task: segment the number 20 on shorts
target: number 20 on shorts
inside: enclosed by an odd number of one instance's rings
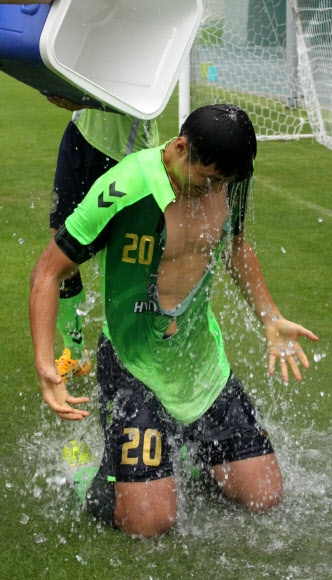
[[[122,458],[121,463],[125,465],[136,465],[139,461],[139,454],[142,449],[142,460],[145,466],[159,466],[161,461],[162,443],[160,432],[154,429],[148,429],[142,434],[138,428],[123,428],[123,435],[128,435],[128,441],[122,444]],[[143,447],[141,444],[141,439],[143,436]]]

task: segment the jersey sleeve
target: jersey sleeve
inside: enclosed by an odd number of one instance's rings
[[[69,258],[79,264],[89,259],[105,246],[116,215],[124,208],[136,202],[144,193],[144,182],[141,175],[134,155],[126,157],[126,158],[99,178],[94,184],[84,199],[67,219],[64,225],[54,237],[56,243]]]

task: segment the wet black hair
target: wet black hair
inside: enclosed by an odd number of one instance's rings
[[[190,114],[182,126],[179,135],[186,137],[190,151],[190,159],[191,163],[201,162],[204,166],[214,164],[217,171],[226,178],[232,177],[235,181],[242,181],[250,177],[253,172],[253,164],[257,151],[256,135],[251,121],[246,113],[238,107],[232,104],[214,104],[198,108]]]

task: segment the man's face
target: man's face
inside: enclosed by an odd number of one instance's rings
[[[220,194],[225,184],[232,180],[231,178],[226,178],[219,173],[215,168],[215,164],[205,166],[199,162],[194,163],[190,162],[189,157],[187,156],[182,158],[179,170],[180,170],[179,181],[181,182],[183,195],[196,198],[211,194]]]

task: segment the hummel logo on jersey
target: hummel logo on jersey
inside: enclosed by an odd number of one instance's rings
[[[109,187],[109,197],[120,197],[120,198],[126,195],[126,193],[119,191],[116,190],[116,182],[113,182]],[[114,202],[112,201],[106,201],[104,198],[104,192],[102,192],[98,197],[98,207],[102,207],[107,208],[111,206]]]
[[[158,312],[158,307],[154,301],[150,300],[148,301],[136,301],[134,305],[134,313],[140,313],[148,311],[151,311]]]

